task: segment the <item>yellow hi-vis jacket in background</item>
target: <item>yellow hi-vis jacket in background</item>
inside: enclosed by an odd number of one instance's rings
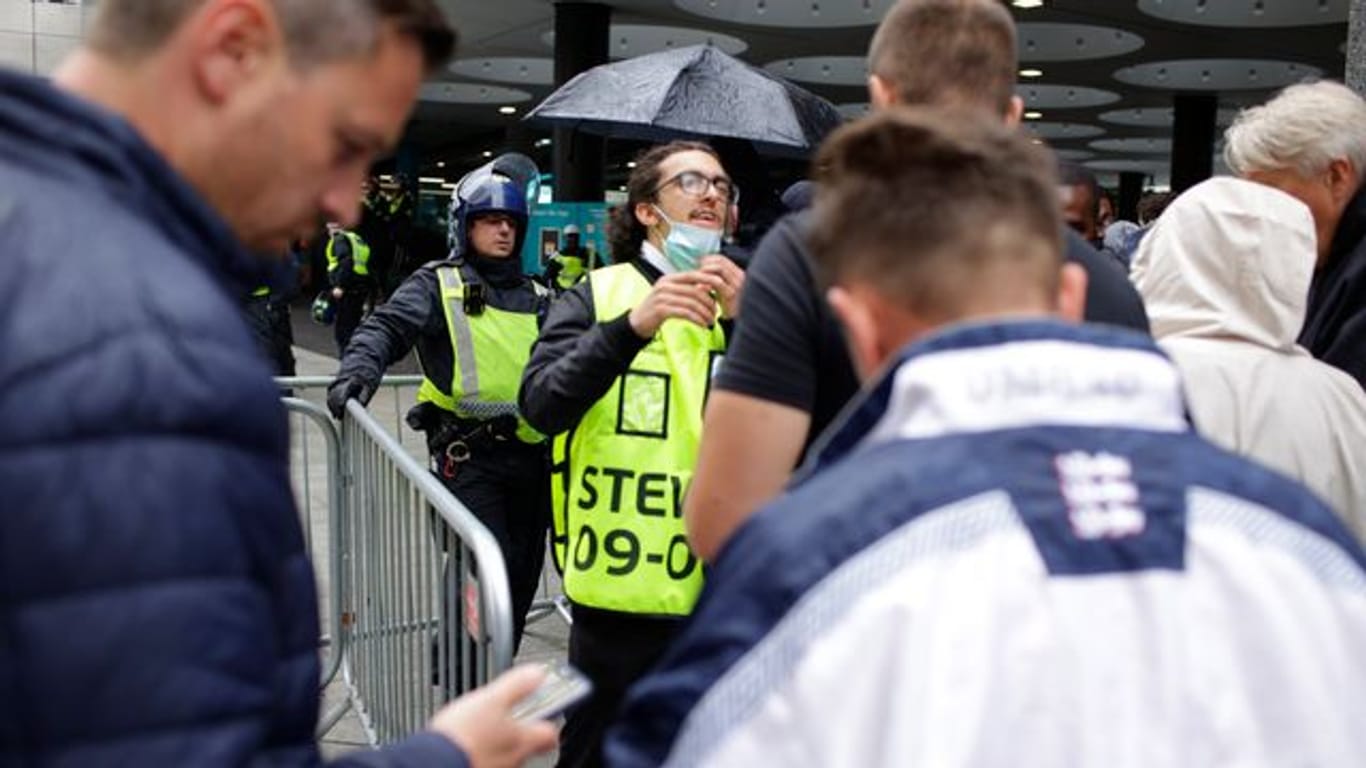
[[[370,247],[358,235],[353,232],[343,230],[337,233],[344,236],[349,242],[352,254],[352,271],[355,275],[364,277],[369,275],[368,265],[370,254]],[[334,273],[340,266],[340,262],[334,251],[335,237],[329,237],[325,252],[328,273]]]
[[[719,323],[706,330],[684,320],[668,319],[627,369],[571,430],[556,437],[553,444],[552,501],[556,559],[563,571],[565,595],[579,605],[634,614],[685,615],[691,612],[703,583],[701,564],[688,545],[682,515],[682,498],[691,480],[700,440],[702,413],[714,364],[724,354],[726,339]],[[599,323],[619,318],[646,298],[652,286],[634,265],[622,264],[591,271],[589,277],[596,317]]]

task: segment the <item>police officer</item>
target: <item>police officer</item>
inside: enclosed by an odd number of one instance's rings
[[[555,437],[552,455],[554,549],[564,574],[564,590],[574,606],[568,658],[595,683],[592,697],[568,713],[561,741],[560,766],[600,765],[601,739],[627,688],[658,660],[696,600],[702,585],[702,566],[688,546],[680,510],[696,457],[703,408],[713,368],[726,348],[726,320],[738,313],[744,272],[718,252],[734,188],[713,151],[704,144],[677,142],[650,149],[639,158],[627,185],[628,202],[615,211],[610,233],[614,265],[591,271],[588,278],[555,300],[524,376],[519,401],[528,423]]]
[[[434,469],[448,489],[490,529],[503,550],[513,602],[514,644],[519,643],[543,564],[549,504],[545,438],[519,417],[515,394],[549,294],[522,272],[520,254],[529,218],[525,183],[499,172],[501,158],[463,178],[451,200],[451,254],[447,260],[428,263],[412,274],[358,329],[327,395],[329,407],[339,419],[349,398],[368,402],[388,365],[404,357],[415,344],[425,377],[407,423],[425,432]]]
[[[339,356],[344,355],[348,343],[361,321],[372,284],[370,273],[371,248],[358,234],[341,228],[339,224],[331,222],[327,224],[328,240],[325,250],[328,280],[336,307],[334,334]]]
[[[292,350],[293,338],[288,301],[268,284],[255,288],[245,302],[245,312],[250,326],[264,353],[270,361],[277,376],[295,376],[295,362]]]
[[[583,279],[588,269],[588,254],[580,242],[580,231],[576,225],[571,224],[564,228],[565,245],[550,257],[550,263],[545,270],[545,281],[559,293],[571,288]]]
[[[275,375],[289,377],[296,374],[296,362],[292,351],[293,339],[289,300],[297,292],[303,248],[299,242],[290,242],[286,261],[272,261],[263,282],[251,291],[243,304],[248,323],[262,350],[272,364]]]

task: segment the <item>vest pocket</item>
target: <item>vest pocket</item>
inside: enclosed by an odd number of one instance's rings
[[[668,434],[671,382],[670,374],[652,371],[628,370],[621,378],[618,396],[616,427],[617,434],[632,436],[668,440]]]

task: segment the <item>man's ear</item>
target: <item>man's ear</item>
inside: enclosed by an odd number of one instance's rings
[[[878,325],[874,312],[854,293],[844,287],[836,286],[827,290],[827,301],[844,328],[846,345],[860,380],[866,381],[872,377],[885,360],[886,355],[882,353]]]
[[[190,35],[191,65],[196,85],[207,102],[221,105],[245,85],[254,81],[271,67],[280,63],[284,54],[284,40],[273,10],[262,0],[209,0],[187,23],[185,34]]]
[[[1333,199],[1335,203],[1343,204],[1357,192],[1361,179],[1356,169],[1347,158],[1335,158],[1329,164],[1327,178]]]
[[[868,88],[870,100],[870,106],[874,109],[882,109],[898,103],[898,98],[895,90],[889,82],[875,74],[870,74],[868,78]]]
[[[660,222],[660,217],[653,204],[645,202],[640,202],[635,205],[633,210],[636,220],[648,229],[657,226]]]
[[[1010,100],[1004,117],[1006,126],[1013,128],[1019,126],[1023,119],[1023,115],[1025,108],[1024,102],[1021,97],[1017,95],[1013,95]]]
[[[1072,263],[1066,263],[1061,267],[1057,298],[1058,314],[1065,320],[1076,323],[1083,323],[1086,304],[1086,293],[1090,277],[1082,266]]]

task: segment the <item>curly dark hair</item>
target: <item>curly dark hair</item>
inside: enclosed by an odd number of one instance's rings
[[[657,190],[661,182],[659,167],[668,157],[683,151],[701,151],[720,159],[715,150],[707,144],[694,141],[674,141],[646,149],[634,159],[636,164],[627,182],[627,201],[610,210],[608,225],[608,242],[613,263],[621,263],[637,258],[642,244],[647,238],[646,227],[635,218],[634,209],[638,203],[655,201]]]

